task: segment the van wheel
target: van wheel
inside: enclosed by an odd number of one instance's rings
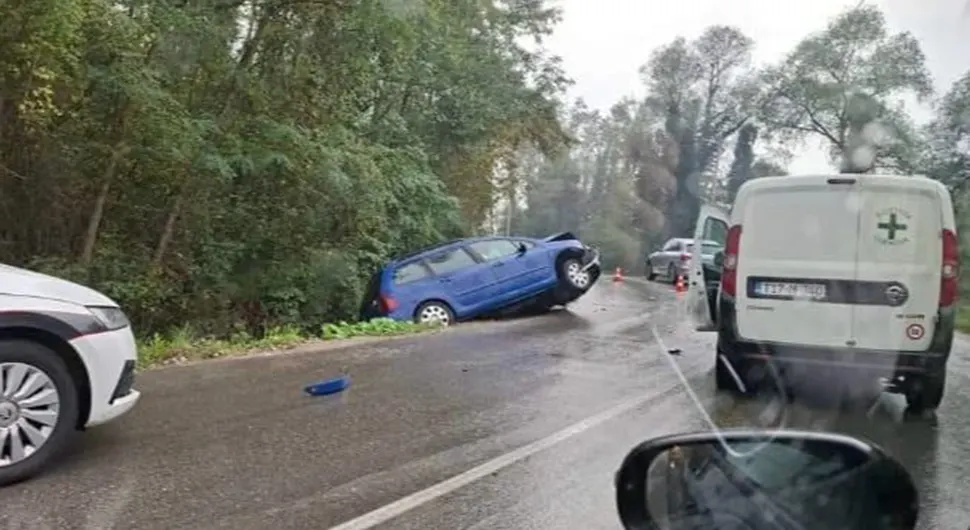
[[[422,303],[415,311],[414,316],[414,322],[421,324],[435,324],[443,326],[448,326],[454,323],[455,319],[454,313],[448,305],[441,301],[433,300]]]
[[[25,480],[37,474],[67,447],[75,433],[79,414],[79,404],[76,386],[65,363],[55,352],[40,344],[24,340],[2,340],[0,344],[0,487]]]
[[[946,380],[945,371],[940,377],[927,377],[920,382],[918,389],[914,389],[907,393],[906,397],[907,403],[907,407],[910,411],[919,413],[927,411],[933,411],[937,409],[942,401],[944,393]]]
[[[717,390],[722,391],[727,391],[739,395],[746,395],[747,393],[738,383],[731,371],[725,362],[730,362],[745,387],[751,387],[745,379],[745,367],[738,361],[727,361],[730,357],[725,355],[718,343],[715,353],[715,385]]]

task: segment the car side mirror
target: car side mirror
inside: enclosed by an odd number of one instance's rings
[[[616,494],[619,516],[626,529],[662,528],[767,528],[780,521],[791,521],[795,527],[812,528],[868,529],[876,527],[890,529],[914,529],[918,514],[918,496],[911,477],[901,465],[878,447],[848,436],[814,432],[728,430],[724,431],[671,435],[647,441],[634,448],[625,459],[616,475]]]
[[[723,267],[724,255],[724,251],[717,251],[713,256],[712,260],[715,267],[719,269]]]
[[[528,249],[528,247],[524,244],[526,243],[519,242],[518,247],[518,253],[521,255],[526,253]]]

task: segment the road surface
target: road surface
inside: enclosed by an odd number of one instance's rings
[[[470,324],[436,335],[354,345],[320,352],[285,354],[169,368],[141,374],[137,385],[145,394],[138,408],[124,420],[84,434],[75,450],[45,476],[0,491],[0,529],[294,528],[298,529],[612,529],[619,528],[611,478],[629,448],[649,436],[711,428],[671,363],[675,363],[709,416],[720,426],[751,425],[764,405],[714,394],[712,335],[691,333],[670,287],[633,280],[616,285],[605,280],[570,310],[528,319]],[[961,339],[954,353],[948,391],[937,420],[904,420],[901,397],[875,394],[844,410],[832,405],[824,392],[795,407],[788,424],[793,427],[867,435],[897,455],[915,476],[922,495],[921,528],[965,528],[970,526],[970,508],[967,504],[970,452],[970,344]],[[351,371],[353,386],[341,395],[311,398],[301,394],[304,384],[331,376],[346,366]]]

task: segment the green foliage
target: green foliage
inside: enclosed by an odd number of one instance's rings
[[[154,334],[139,343],[139,367],[143,369],[168,364],[174,364],[243,354],[260,351],[285,350],[315,340],[333,340],[366,337],[392,336],[429,331],[439,328],[435,325],[396,321],[389,319],[375,319],[367,322],[342,322],[324,324],[310,334],[297,326],[281,326],[267,329],[262,336],[256,337],[244,331],[240,331],[224,339],[201,336],[187,327],[177,328],[165,334]]]
[[[780,139],[797,142],[810,136],[824,140],[829,146],[832,160],[842,167],[908,173],[914,171],[913,128],[901,105],[901,97],[912,94],[924,99],[932,94],[932,83],[919,42],[909,32],[890,34],[883,13],[874,5],[862,5],[838,15],[821,31],[802,40],[782,63],[766,72],[764,79],[767,92],[759,116]]]
[[[358,322],[354,323],[342,322],[335,324],[324,324],[321,336],[325,339],[342,339],[363,336],[382,336],[397,335],[435,329],[439,326],[428,324],[419,324],[410,322],[398,321],[386,318],[379,318],[364,322]]]
[[[376,266],[397,253],[465,234],[480,222],[495,191],[491,170],[509,150],[528,145],[551,151],[564,141],[555,113],[556,98],[567,83],[555,59],[518,43],[548,35],[559,13],[541,1],[506,4],[475,0],[320,2],[201,2],[74,0],[16,0],[0,5],[0,137],[0,223],[5,262],[67,277],[105,292],[126,307],[139,334],[167,333],[190,323],[198,334],[268,336],[283,326],[314,333],[319,322],[354,319],[365,282]]]

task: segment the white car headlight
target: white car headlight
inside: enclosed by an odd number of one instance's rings
[[[127,317],[121,309],[116,307],[96,306],[88,306],[87,308],[101,323],[109,331],[120,329],[129,326],[129,321]]]

